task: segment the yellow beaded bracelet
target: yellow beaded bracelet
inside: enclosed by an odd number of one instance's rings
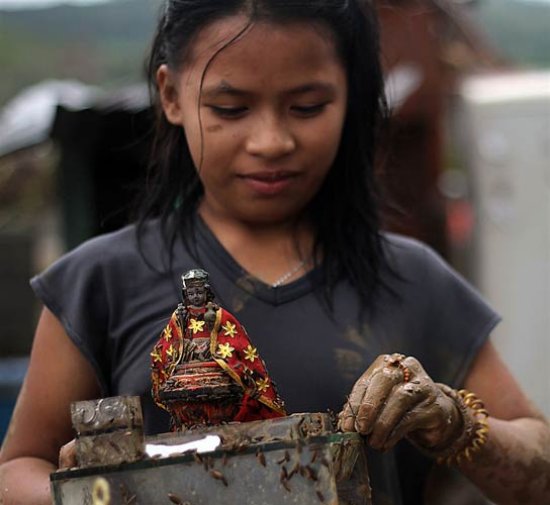
[[[443,393],[455,401],[463,419],[463,430],[459,438],[444,451],[436,456],[436,459],[439,464],[445,464],[450,465],[462,463],[464,460],[471,461],[474,454],[476,453],[487,443],[489,430],[489,426],[487,420],[489,413],[485,408],[483,402],[473,393],[464,389],[457,391],[443,384],[438,384]]]

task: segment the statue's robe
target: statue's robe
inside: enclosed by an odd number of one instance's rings
[[[265,364],[252,344],[244,328],[235,317],[223,308],[217,308],[212,330],[205,318],[206,308],[188,308],[185,320],[181,317],[180,311],[176,310],[161,335],[151,354],[152,380],[152,393],[155,403],[165,410],[170,410],[158,395],[179,364],[183,364],[185,356],[185,339],[210,338],[211,359],[233,379],[243,390],[241,405],[232,421],[244,422],[285,416],[284,404],[277,392],[275,385],[269,376]]]

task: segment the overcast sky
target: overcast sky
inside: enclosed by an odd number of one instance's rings
[[[60,3],[71,4],[82,4],[80,5],[95,3],[103,3],[110,0],[0,0],[0,8],[22,8],[26,7],[30,8],[35,7],[41,7],[62,4]],[[516,0],[519,1],[537,1],[545,3],[550,3],[550,0]]]
[[[82,5],[96,3],[104,3],[110,0],[0,0],[0,8],[11,8],[9,9],[23,8],[44,7],[53,5],[66,4],[78,4]]]

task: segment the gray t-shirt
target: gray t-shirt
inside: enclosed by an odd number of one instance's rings
[[[433,379],[457,388],[461,386],[473,359],[499,318],[475,291],[428,247],[413,240],[393,235],[386,235],[386,249],[390,263],[397,275],[383,272],[384,281],[396,294],[381,290],[373,310],[362,311],[356,294],[347,281],[341,281],[335,290],[332,313],[328,311],[322,299],[320,272],[314,270],[295,282],[275,288],[266,285],[244,272],[200,219],[196,217],[191,252],[177,241],[171,266],[157,220],[148,223],[143,240],[143,256],[138,249],[134,226],[90,240],[66,255],[30,282],[35,293],[60,320],[69,336],[93,366],[102,387],[102,396],[141,395],[147,433],[168,431],[168,418],[150,399],[150,352],[180,299],[180,275],[188,269],[200,267],[208,271],[218,303],[235,315],[246,328],[251,339],[264,360],[289,413],[340,410],[356,379],[379,354],[397,352],[417,357]],[[376,505],[419,504],[421,490],[429,462],[404,442],[396,451],[383,454],[372,451],[369,455],[369,468]]]

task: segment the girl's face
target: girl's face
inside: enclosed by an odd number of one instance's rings
[[[212,23],[199,33],[181,70],[176,74],[163,65],[157,75],[163,108],[169,121],[184,128],[191,154],[204,188],[201,211],[226,219],[233,219],[252,224],[268,224],[283,223],[297,217],[318,191],[335,158],[338,149],[346,111],[347,89],[346,71],[338,56],[330,33],[319,25],[299,22],[281,25],[261,22],[254,25],[236,41],[225,47],[213,58],[214,54],[245,27],[249,21],[243,16],[234,16]]]

